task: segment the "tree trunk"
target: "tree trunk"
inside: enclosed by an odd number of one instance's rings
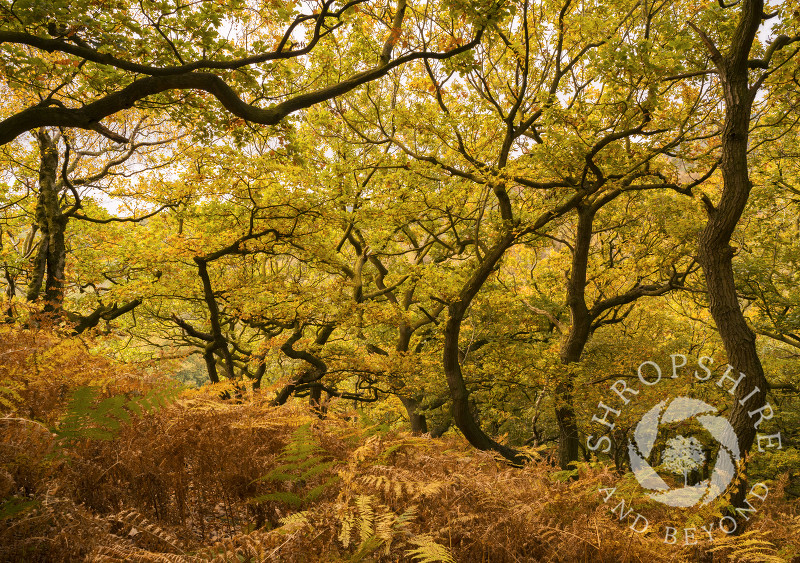
[[[403,395],[398,395],[407,412],[412,432],[415,436],[428,433],[427,419],[425,415],[419,412],[419,408],[422,398]],[[401,323],[398,329],[398,337],[396,347],[396,351],[400,353],[408,353],[411,339],[414,330],[410,324],[404,319]]]
[[[510,447],[500,444],[483,432],[473,415],[469,401],[469,393],[464,380],[459,359],[459,336],[463,318],[475,296],[498,264],[504,253],[513,243],[515,238],[512,232],[509,230],[502,234],[495,244],[491,247],[476,270],[462,288],[457,298],[451,302],[448,308],[448,316],[444,333],[443,364],[452,402],[453,421],[471,445],[481,450],[492,450],[496,451],[514,463],[523,463],[520,454]]]
[[[214,348],[210,351],[220,355],[224,362],[226,377],[232,381],[236,379],[235,367],[232,355],[227,340],[222,332],[219,307],[215,299],[207,266],[208,262],[202,257],[194,257],[194,260],[198,267],[198,273],[203,285],[204,295],[205,302],[209,311],[209,317]],[[210,378],[213,383],[211,365],[214,361],[213,354],[206,361]],[[214,375],[216,375],[216,366],[213,367]]]
[[[27,297],[28,301],[35,301],[40,297],[44,285],[45,311],[60,312],[63,302],[64,274],[66,255],[65,234],[67,219],[61,212],[59,205],[59,187],[57,179],[59,156],[55,142],[44,128],[37,131],[37,139],[40,151],[39,192],[36,213],[37,225],[41,233],[40,245],[33,264],[33,276],[28,286]]]
[[[297,325],[293,334],[281,347],[281,351],[289,358],[303,360],[311,366],[276,394],[273,404],[278,405],[284,404],[299,386],[317,383],[327,374],[328,366],[324,361],[314,353],[304,350],[294,350],[293,345],[303,337],[303,326]],[[324,346],[335,329],[335,324],[329,323],[321,327],[317,333],[315,340],[315,346]],[[314,408],[320,405],[322,386],[311,387],[310,398],[310,404]]]
[[[7,286],[6,291],[6,296],[8,300],[8,307],[5,313],[6,318],[5,323],[13,323],[13,306],[12,302],[16,294],[16,286],[14,278],[10,272],[6,263],[4,269]],[[0,250],[2,250],[2,245],[0,240]]]
[[[419,412],[419,401],[415,398],[403,396],[399,396],[400,399],[406,410],[409,417],[412,433],[415,435],[427,434],[428,430],[427,421],[425,415]]]
[[[748,413],[764,405],[766,396],[767,384],[755,343],[755,335],[746,322],[737,297],[732,261],[735,251],[730,244],[732,234],[743,213],[752,185],[749,177],[747,153],[752,104],[758,87],[749,85],[748,57],[762,17],[763,0],[744,0],[740,20],[734,33],[729,52],[723,57],[704,34],[700,32],[711,53],[719,74],[724,96],[726,111],[721,140],[721,167],[723,182],[723,191],[716,209],[708,201],[709,219],[699,238],[698,260],[703,269],[707,287],[710,311],[724,345],[729,362],[737,371],[745,374],[744,378],[735,388],[735,400],[729,420],[737,434],[741,453],[749,452],[755,438],[756,430]],[[746,490],[744,486],[740,486],[731,498],[734,505],[739,504]]]
[[[216,360],[214,356],[215,346],[215,342],[210,342],[204,347],[203,357],[206,364],[208,375],[209,373],[209,379],[211,383],[219,383],[220,381],[216,364]]]
[[[571,317],[570,329],[560,349],[560,361],[566,366],[579,362],[591,331],[591,318],[585,300],[588,261],[595,211],[591,205],[582,204],[577,207],[578,222],[570,275],[567,288],[567,302]],[[557,385],[555,391],[556,408],[555,413],[559,434],[558,464],[563,469],[569,469],[569,464],[579,459],[580,446],[575,411],[573,401],[574,379],[569,370],[564,370],[563,379]]]

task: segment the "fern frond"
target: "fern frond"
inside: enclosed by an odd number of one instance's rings
[[[763,539],[763,534],[756,530],[751,530],[739,536],[727,537],[721,539],[717,545],[706,550],[710,553],[721,551],[727,551],[727,556],[730,560],[745,563],[782,563],[786,560],[777,555],[777,549],[773,543]]]
[[[375,535],[382,543],[384,548],[383,553],[387,556],[390,552],[395,530],[395,523],[397,520],[397,516],[391,511],[387,509],[379,511],[375,519]]]
[[[4,499],[0,503],[0,521],[8,518],[12,518],[36,507],[40,504],[38,500],[25,499],[14,496]]]
[[[410,558],[421,563],[456,563],[449,549],[438,543],[430,535],[421,535],[410,539],[410,543],[417,545],[417,549],[410,549],[405,552]]]
[[[137,415],[152,411],[171,402],[180,391],[180,387],[173,385],[165,385],[152,389],[143,395],[130,398],[126,394],[115,395],[99,400],[103,390],[98,386],[81,386],[72,391],[67,407],[67,413],[54,431],[58,441],[63,443],[85,439],[109,440],[115,437],[122,423],[130,421],[132,414]]]
[[[317,500],[328,488],[339,480],[339,476],[332,476],[324,482],[310,489],[303,499],[303,503],[307,505]]]
[[[300,512],[297,512],[286,516],[279,519],[280,523],[284,526],[292,527],[310,525],[308,517],[308,511],[304,511]]]
[[[387,474],[379,475],[370,474],[360,477],[360,481],[371,488],[382,491],[386,498],[398,498],[409,497],[413,499],[425,498],[432,498],[439,494],[449,483],[445,481],[423,480],[411,477],[407,472],[383,466],[374,466],[374,470],[384,470]]]
[[[173,535],[150,521],[135,510],[127,510],[109,517],[108,520],[114,521],[124,525],[128,536],[134,538],[140,534],[147,534],[149,541],[148,543],[154,543],[164,551],[175,553],[184,554],[184,552],[179,545],[180,541]]]
[[[348,548],[351,543],[352,536],[351,536],[354,525],[355,517],[352,513],[349,512],[344,515],[340,521],[341,523],[341,528],[338,537],[338,539],[344,548]]]
[[[0,385],[0,408],[8,409],[12,412],[16,411],[16,406],[24,401],[17,391],[22,387],[19,383],[12,380],[3,380],[2,385]]]
[[[259,532],[244,535],[218,542],[213,545],[198,552],[197,557],[204,561],[212,561],[218,563],[231,563],[256,562],[267,561],[269,557],[266,552],[269,547],[265,539],[270,535]]]
[[[355,502],[359,517],[357,521],[357,528],[359,532],[360,541],[363,545],[373,534],[374,511],[372,505],[374,498],[369,495],[358,495]]]
[[[195,563],[203,560],[191,556],[153,552],[132,546],[117,545],[108,546],[101,546],[95,549],[87,559],[88,563]]]
[[[328,457],[314,439],[309,422],[297,428],[293,433],[292,437],[284,448],[280,458],[281,463],[264,475],[256,479],[252,483],[266,482],[285,483],[291,484],[294,489],[305,486],[307,481],[313,480],[334,467],[339,462],[333,461],[325,461]],[[339,477],[333,476],[321,483],[316,485],[303,494],[287,491],[276,491],[254,497],[249,500],[250,504],[270,501],[282,502],[292,507],[298,507],[305,506],[317,500]]]

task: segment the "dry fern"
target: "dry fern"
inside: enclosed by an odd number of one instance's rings
[[[128,546],[120,544],[107,546],[101,546],[96,549],[88,559],[89,563],[124,563],[128,562],[137,563],[192,563],[202,560],[181,555],[160,553],[132,546]]]
[[[135,510],[131,509],[106,517],[109,521],[120,525],[122,529],[112,530],[130,539],[135,543],[141,543],[156,549],[160,552],[184,554],[184,550],[179,546],[180,540],[171,533],[166,531],[146,518]]]
[[[426,535],[422,535],[408,540],[417,546],[415,549],[406,550],[405,554],[415,561],[422,563],[455,563],[455,560],[449,550],[444,546],[438,543],[430,536]]]
[[[513,469],[489,453],[472,451],[458,436],[434,440],[391,430],[361,427],[353,411],[340,418],[333,407],[322,421],[297,401],[275,408],[264,394],[240,403],[221,401],[209,390],[186,392],[168,406],[138,415],[124,404],[158,386],[149,380],[137,383],[128,371],[121,386],[112,381],[119,367],[90,355],[82,343],[57,344],[44,336],[1,333],[0,387],[12,388],[19,397],[0,389],[6,416],[0,423],[0,560],[20,563],[103,562],[134,561],[184,563],[216,561],[279,561],[289,563],[316,561],[477,561],[614,562],[619,560],[680,563],[696,561],[705,547],[666,546],[656,534],[636,535],[611,514],[596,490],[621,482],[610,467],[579,463],[576,480],[552,480],[553,467],[538,461]],[[788,500],[777,483],[764,506],[751,519],[752,533],[715,544],[706,556],[715,561],[787,561],[800,555],[798,502]],[[86,436],[57,445],[49,428],[66,417],[71,390],[89,384],[105,389],[85,405],[87,427],[112,430],[106,441]],[[292,493],[304,510],[300,512],[276,493]],[[92,410],[104,412],[121,424],[108,426]],[[40,376],[43,368],[60,374],[51,381]],[[96,409],[107,397],[123,397],[107,407]],[[119,417],[120,408],[132,415],[124,425]],[[52,456],[55,447],[63,448],[64,456]]]
[[[724,537],[718,540],[718,544],[708,549],[709,553],[723,552],[729,561],[745,563],[786,563],[785,559],[777,555],[777,550],[772,542],[764,539],[764,533],[752,530],[737,536]]]
[[[389,555],[392,551],[393,544],[397,538],[404,538],[411,535],[408,529],[410,523],[416,515],[416,508],[412,506],[399,515],[395,513],[387,506],[378,502],[372,495],[357,495],[352,507],[348,507],[339,518],[341,527],[338,536],[339,541],[345,549],[355,547],[355,553],[352,559],[359,560],[369,554],[379,551],[384,555]]]

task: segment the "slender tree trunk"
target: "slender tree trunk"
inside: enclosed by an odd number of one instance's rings
[[[570,329],[563,342],[560,352],[560,361],[566,366],[579,362],[591,331],[591,318],[585,300],[585,291],[587,280],[587,267],[592,234],[592,228],[595,212],[591,205],[584,204],[577,207],[578,221],[575,244],[573,251],[572,264],[567,289],[567,302],[571,317]],[[574,377],[568,368],[555,388],[555,399],[556,403],[555,414],[558,427],[558,464],[563,469],[567,469],[570,463],[578,460],[580,451],[578,431],[573,399]]]
[[[38,300],[44,288],[45,311],[60,312],[63,303],[64,273],[66,256],[65,233],[68,219],[61,212],[59,205],[59,187],[57,179],[59,156],[55,142],[43,127],[37,131],[37,139],[40,151],[39,192],[36,213],[37,226],[41,234],[40,246],[34,260],[32,278],[28,286],[27,297],[29,301]]]
[[[12,323],[14,314],[13,309],[12,301],[16,294],[16,286],[14,278],[10,272],[7,264],[4,264],[4,271],[7,285],[6,292],[6,296],[8,300],[8,307],[5,313],[6,317],[5,322]],[[0,243],[0,250],[2,250],[2,246]]]

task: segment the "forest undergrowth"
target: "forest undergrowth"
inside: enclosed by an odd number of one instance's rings
[[[351,403],[332,403],[322,418],[300,400],[278,407],[270,406],[271,390],[237,400],[219,400],[221,388],[179,389],[167,379],[119,364],[94,353],[85,339],[61,338],[51,333],[2,328],[0,338],[0,560],[25,562],[356,561],[481,562],[543,561],[562,562],[800,561],[800,504],[784,495],[781,478],[771,483],[769,497],[749,519],[743,533],[685,546],[682,536],[674,545],[665,544],[662,529],[637,534],[598,490],[627,482],[606,463],[583,463],[573,472],[556,471],[546,449],[530,450],[531,461],[522,468],[512,467],[488,453],[475,451],[456,433],[437,440],[366,420]],[[652,521],[670,514],[650,503],[648,515]]]

